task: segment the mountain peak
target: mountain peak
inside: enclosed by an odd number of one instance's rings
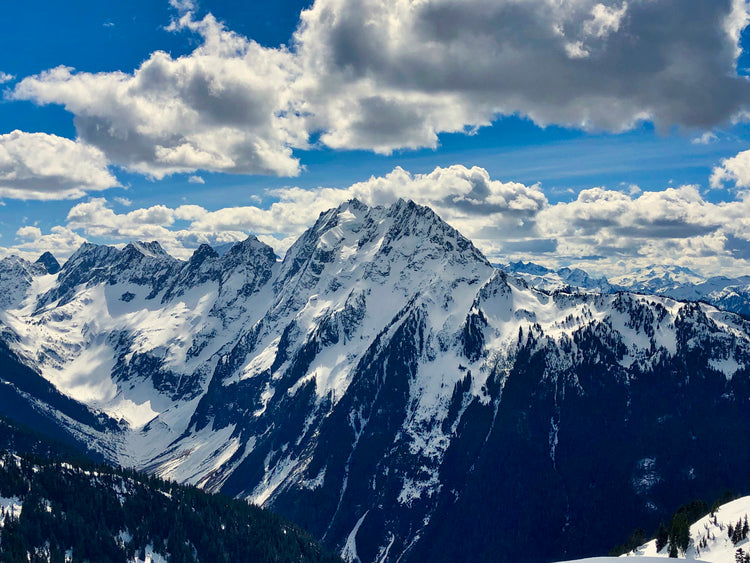
[[[555,291],[562,290],[567,291],[578,290],[608,293],[615,289],[605,277],[596,278],[580,268],[563,267],[555,270],[530,262],[517,261],[498,267],[521,278],[532,287],[547,291]]]
[[[338,206],[337,211],[356,210],[366,210],[370,207],[357,198],[352,198],[343,202]]]
[[[262,242],[255,235],[250,235],[244,240],[234,243],[226,253],[236,255],[259,250],[266,251],[266,249],[270,249],[270,246]]]
[[[69,258],[63,265],[61,269],[64,271],[69,271],[75,269],[80,265],[85,265],[86,268],[90,268],[99,267],[108,262],[120,252],[115,247],[107,245],[100,245],[88,242],[84,242]]]
[[[173,268],[182,263],[167,253],[156,240],[151,242],[131,242],[122,250],[116,252],[114,261],[106,267],[112,273],[125,276],[133,281],[138,278],[138,284],[148,284],[149,276],[162,277],[164,273],[163,268]]]
[[[686,285],[703,283],[707,279],[688,268],[676,265],[651,265],[612,279],[612,282],[638,292],[650,292],[661,293]]]
[[[145,242],[133,241],[128,244],[124,249],[127,250],[135,251],[145,256],[153,258],[162,257],[169,257],[169,255],[163,248],[158,241]]]
[[[413,200],[399,197],[390,207],[390,209],[397,210],[407,210],[414,209],[420,207],[420,208],[429,209],[427,207],[416,204]]]
[[[182,295],[189,289],[205,283],[217,283],[219,287],[218,309],[231,305],[235,309],[234,305],[239,296],[247,297],[256,291],[267,282],[271,275],[271,268],[276,262],[276,256],[272,248],[251,235],[243,241],[235,243],[228,249],[222,244],[224,252],[220,253],[213,247],[204,243],[197,248],[187,263],[181,267],[162,297],[162,301],[166,302]],[[220,316],[227,316],[224,312],[220,312]]]
[[[222,243],[212,245],[212,247],[223,260],[226,255],[243,255],[254,251],[261,250],[265,252],[270,247],[261,241],[254,235],[249,235],[248,237],[242,240]]]
[[[410,217],[422,218],[428,221],[436,221],[444,224],[443,219],[436,214],[430,207],[424,206],[416,203],[409,199],[399,198],[387,208],[387,216],[397,218],[406,219]]]
[[[292,246],[286,254],[274,286],[276,293],[298,290],[288,288],[300,286],[308,289],[317,285],[322,278],[361,275],[366,279],[384,282],[394,270],[400,272],[399,277],[405,279],[407,270],[413,271],[419,279],[426,279],[433,268],[440,268],[450,264],[478,264],[491,269],[489,262],[473,244],[429,208],[404,199],[400,199],[388,207],[381,206],[371,207],[357,200],[350,200],[321,214],[313,227],[309,228]]]
[[[49,274],[56,274],[60,269],[60,264],[52,254],[48,251],[46,251],[37,259],[35,263],[43,265]]]
[[[516,273],[524,273],[536,275],[544,275],[552,272],[552,270],[550,269],[532,262],[516,261],[518,262],[510,262],[508,267],[509,271]]]
[[[249,235],[245,240],[236,243],[225,254],[221,256],[221,265],[224,276],[228,275],[229,271],[237,270],[238,268],[257,267],[264,269],[276,263],[277,257],[273,249],[253,235]]]
[[[32,282],[33,278],[47,273],[45,266],[40,263],[31,263],[24,259],[16,255],[11,255],[0,260],[0,310],[14,307],[20,304]]]
[[[201,264],[207,260],[211,260],[218,259],[219,255],[217,251],[212,247],[209,244],[203,243],[195,250],[189,261],[190,266],[193,267]]]

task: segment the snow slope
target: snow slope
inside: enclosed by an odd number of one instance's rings
[[[735,544],[729,536],[729,526],[735,527],[738,522],[742,525],[745,519],[750,517],[750,497],[743,497],[721,506],[715,513],[707,515],[690,526],[690,546],[684,556],[689,559],[698,559],[711,563],[736,563],[736,552],[741,549],[745,554],[750,554],[750,540],[746,537]],[[668,558],[668,548],[664,548],[658,553],[656,549],[656,541],[652,540],[625,557],[638,559],[642,556],[658,558]]]
[[[595,558],[590,558],[561,562],[559,563],[620,563],[622,559],[611,557],[593,557]],[[654,557],[634,556],[631,560],[635,563],[659,563],[661,559]],[[698,563],[708,563],[703,560],[698,560],[690,558],[677,558],[676,560],[696,561]],[[735,561],[732,558],[732,563]]]

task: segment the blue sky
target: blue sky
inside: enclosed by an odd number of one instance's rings
[[[529,259],[552,266],[574,264],[612,275],[658,261],[684,265],[706,273],[738,273],[747,269],[750,168],[750,130],[744,115],[750,105],[746,27],[748,8],[744,0],[631,2],[584,0],[541,12],[513,8],[512,2],[430,0],[417,9],[408,1],[348,0],[260,3],[176,0],[105,3],[84,0],[74,3],[16,3],[7,7],[0,28],[0,202],[0,256],[15,253],[30,258],[47,249],[64,259],[83,241],[120,244],[132,239],[159,239],[170,252],[186,258],[200,242],[220,243],[256,234],[282,252],[321,210],[353,195],[378,205],[402,195],[429,205],[473,240],[494,260]]]

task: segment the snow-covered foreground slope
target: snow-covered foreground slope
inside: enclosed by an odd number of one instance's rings
[[[750,540],[744,524],[750,516],[750,497],[746,496],[720,506],[716,511],[701,518],[689,527],[689,546],[687,551],[678,553],[677,560],[698,561],[709,563],[736,563],[746,556],[750,559]],[[654,562],[670,558],[668,544],[658,551],[655,539],[618,558],[610,557],[597,557],[565,562],[563,563],[614,563],[624,558],[635,563]]]
[[[737,563],[738,552],[750,556],[750,541],[746,533],[736,532],[736,528],[741,528],[750,516],[750,497],[743,497],[721,506],[715,513],[707,515],[690,526],[690,545],[686,553],[680,555],[688,559],[698,559],[711,563]],[[667,546],[657,553],[656,539],[642,546],[626,556],[637,560],[642,556],[669,558]]]
[[[21,301],[0,313],[1,345],[58,390],[100,414],[91,422],[69,405],[56,421],[115,462],[263,504],[290,517],[354,561],[542,561],[601,552],[637,525],[651,525],[697,491],[736,486],[750,478],[750,453],[734,446],[750,423],[750,326],[741,318],[704,305],[633,294],[577,294],[541,291],[492,267],[475,247],[428,209],[403,200],[387,208],[370,208],[355,200],[322,214],[278,262],[271,249],[252,237],[221,254],[202,245],[187,263],[172,259],[155,243],[134,243],[121,250],[85,244],[56,274],[33,275]],[[1,389],[14,388],[14,399],[44,410],[49,392],[24,386],[20,376]],[[590,511],[618,500],[618,512]]]
[[[579,559],[563,562],[560,563],[621,563],[623,559],[612,557],[596,557],[592,558]],[[661,559],[656,557],[634,556],[631,561],[634,563],[660,563]],[[694,561],[697,563],[708,563],[703,560],[698,560],[690,558],[677,558],[676,561],[683,560]],[[731,563],[734,563],[733,558]]]

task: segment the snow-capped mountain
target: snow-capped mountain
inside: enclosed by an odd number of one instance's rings
[[[669,266],[659,265],[641,269],[624,275],[611,278],[611,282],[620,287],[643,293],[666,294],[685,286],[702,284],[707,280],[688,268],[673,265]]]
[[[523,279],[533,287],[547,291],[563,290],[568,291],[576,289],[580,289],[605,293],[615,292],[620,288],[610,284],[606,277],[595,278],[581,269],[564,267],[557,270],[553,270],[531,262],[518,261],[498,266],[503,270]]]
[[[614,287],[620,290],[669,296],[681,300],[705,301],[714,305],[719,308],[745,315],[750,315],[750,276],[743,276],[732,278],[722,276],[704,277],[686,268],[671,266],[660,266],[647,268],[630,274],[610,279]]]
[[[750,316],[750,275],[731,278],[724,276],[703,277],[687,268],[675,266],[652,266],[608,279],[604,277],[595,278],[581,269],[562,268],[556,271],[530,262],[512,262],[507,265],[501,265],[500,268],[523,279],[530,285],[536,288],[548,291],[569,291],[580,290],[607,293],[622,291],[644,294],[661,295],[684,301],[705,301],[721,309]]]
[[[34,264],[17,256],[10,256],[0,260],[0,309],[11,309],[17,307],[27,294],[34,278],[48,274],[56,274],[59,270],[59,265],[54,257],[49,253],[44,253]]]
[[[472,244],[428,209],[407,201],[373,209],[355,200],[322,214],[278,262],[271,248],[252,237],[222,254],[202,245],[187,263],[170,258],[157,243],[134,243],[122,249],[85,244],[56,274],[32,275],[23,298],[0,313],[5,360],[19,375],[3,386],[29,417],[32,410],[115,462],[256,502],[288,516],[352,561],[542,561],[601,552],[637,525],[653,525],[687,497],[741,485],[750,479],[750,452],[737,447],[750,423],[750,323],[707,305],[653,296],[540,290],[492,266]]]

